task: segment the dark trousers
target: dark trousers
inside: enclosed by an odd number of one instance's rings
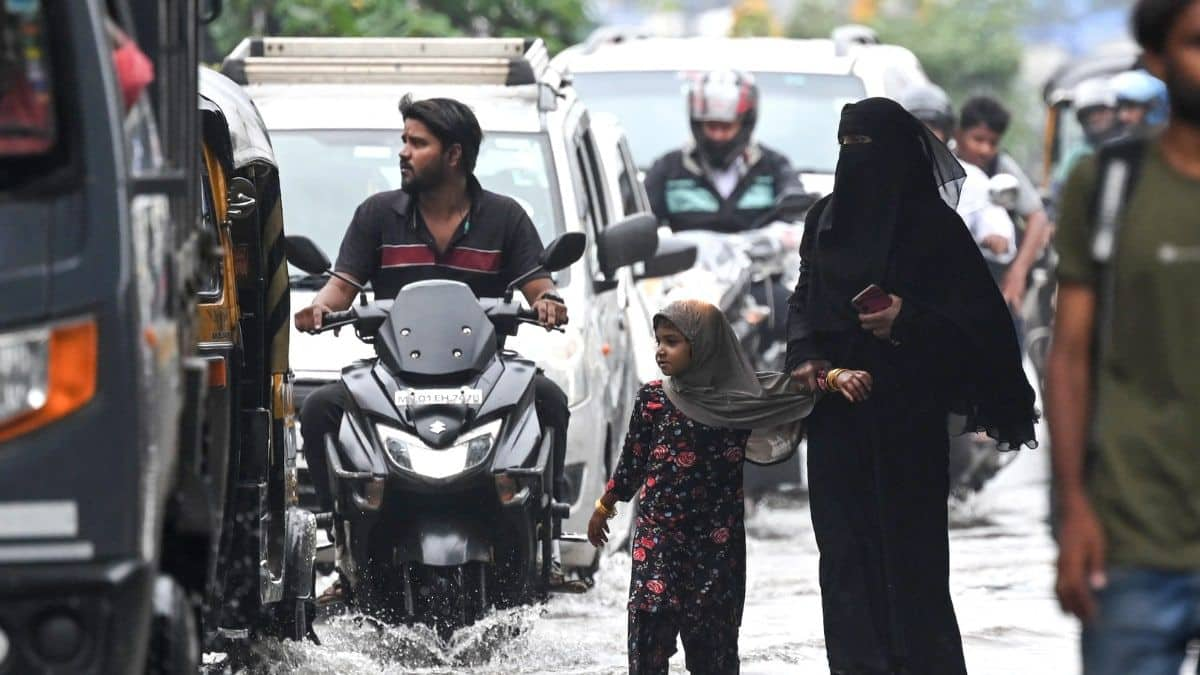
[[[697,613],[687,613],[672,611],[648,612],[630,610],[628,635],[629,653],[629,671],[631,675],[666,675],[669,671],[669,659],[677,651],[676,638],[680,638],[684,646],[686,668],[694,675],[735,675],[741,671],[738,650],[739,627],[732,611],[712,609]]]
[[[333,499],[330,490],[324,438],[328,435],[336,438],[343,414],[350,403],[350,393],[339,380],[323,386],[313,392],[305,401],[300,413],[303,450],[322,512],[333,510]],[[564,472],[567,443],[566,436],[570,416],[567,399],[561,388],[540,372],[535,378],[535,405],[541,424],[554,432],[553,459],[554,490],[556,499],[563,500],[569,491]]]

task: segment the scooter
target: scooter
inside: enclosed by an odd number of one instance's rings
[[[504,341],[526,323],[537,324],[537,314],[512,298],[517,279],[502,298],[477,298],[465,283],[437,280],[409,284],[392,301],[382,300],[326,314],[320,331],[352,327],[360,339],[373,345],[377,356],[344,368],[342,381],[352,396],[336,437],[324,439],[334,506],[331,519],[341,544],[338,559],[351,605],[380,621],[431,625],[444,638],[481,617],[489,607],[509,607],[542,599],[548,583],[553,539],[572,539],[555,532],[570,508],[552,500],[552,432],[539,422],[534,405],[535,363],[504,347]],[[582,256],[587,240],[581,233],[565,233],[548,246],[534,271],[562,271]],[[288,237],[290,263],[315,275],[329,272],[328,257],[303,237]]]

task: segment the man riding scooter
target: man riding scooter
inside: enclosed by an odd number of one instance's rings
[[[358,207],[344,236],[332,276],[308,307],[295,314],[295,326],[303,332],[320,329],[325,313],[347,309],[364,284],[372,284],[376,300],[392,298],[409,283],[435,279],[453,280],[467,284],[477,297],[502,297],[509,283],[528,274],[520,289],[547,328],[568,323],[567,309],[547,272],[527,274],[538,266],[543,246],[529,216],[513,199],[483,189],[473,174],[483,134],[475,115],[466,105],[452,99],[440,98],[415,101],[408,95],[399,104],[404,121],[403,146],[399,156],[403,188],[372,195]],[[335,435],[350,395],[340,381],[321,387],[307,399],[301,412],[304,451],[323,512],[332,510],[323,440],[327,434]],[[535,380],[537,417],[554,433],[553,462],[555,499],[566,494],[564,467],[569,410],[564,392],[540,372]],[[564,583],[556,548],[550,586],[577,591]],[[343,591],[338,583],[319,600],[322,605],[340,599]]]
[[[750,74],[731,70],[717,70],[692,78],[685,92],[693,141],[659,158],[647,173],[644,181],[654,215],[674,231],[703,230],[726,233],[744,232],[766,224],[762,220],[783,192],[803,191],[799,177],[785,156],[754,141],[753,134],[758,115],[759,90]],[[754,284],[752,294],[760,305],[785,307],[790,292],[781,285]],[[786,341],[786,312],[778,312],[771,320],[771,338]],[[768,292],[774,294],[773,303],[768,302]]]

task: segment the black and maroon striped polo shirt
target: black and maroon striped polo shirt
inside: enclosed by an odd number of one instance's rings
[[[446,253],[438,255],[435,242],[412,198],[401,190],[382,192],[369,197],[357,209],[342,242],[335,267],[337,271],[371,283],[378,298],[392,298],[407,284],[423,280],[442,279],[466,282],[479,297],[500,297],[508,283],[537,266],[543,247],[535,226],[520,205],[511,198],[484,190],[472,176],[467,183],[471,198],[471,210],[452,238]],[[530,278],[549,277],[546,272]]]

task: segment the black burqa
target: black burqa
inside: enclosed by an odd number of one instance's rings
[[[1011,317],[979,251],[953,207],[965,172],[947,148],[893,100],[874,98],[845,106],[838,137],[867,137],[871,141],[842,145],[833,193],[810,209],[801,250],[803,265],[789,314],[788,367],[794,368],[809,360],[829,360],[836,366],[869,370],[876,380],[871,400],[853,406],[840,397],[824,397],[808,419],[810,504],[818,544],[826,643],[831,670],[836,673],[909,673],[929,675],[965,673],[961,641],[948,587],[948,413],[965,414],[969,428],[988,432],[1008,449],[1034,445],[1034,395],[1022,371],[1019,349]],[[890,340],[880,340],[863,330],[849,300],[872,282],[904,300]]]

